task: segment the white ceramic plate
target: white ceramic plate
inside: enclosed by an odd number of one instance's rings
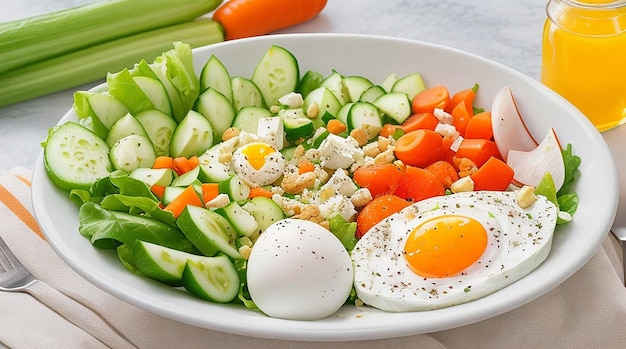
[[[538,82],[506,67],[477,56],[449,48],[407,40],[371,36],[324,34],[297,34],[268,36],[228,42],[197,49],[194,53],[197,70],[213,53],[225,64],[232,75],[251,76],[254,66],[269,46],[275,44],[283,46],[296,55],[302,71],[315,70],[327,76],[333,68],[345,75],[363,75],[378,83],[392,71],[399,76],[420,71],[427,85],[445,84],[452,92],[471,87],[477,82],[480,86],[475,105],[490,109],[492,99],[496,92],[507,85],[511,87],[529,129],[538,139],[542,139],[550,127],[555,128],[563,144],[572,143],[574,152],[582,158],[581,173],[577,188],[581,203],[572,223],[557,230],[552,250],[546,261],[529,275],[509,286],[484,298],[461,305],[433,311],[409,313],[387,313],[366,307],[358,308],[346,306],[335,315],[320,321],[292,321],[270,318],[240,306],[217,305],[198,300],[179,290],[161,285],[128,272],[110,251],[97,250],[78,233],[77,208],[67,199],[67,194],[56,189],[46,176],[41,157],[35,169],[33,181],[33,204],[37,219],[51,245],[61,258],[82,276],[100,288],[129,303],[165,317],[200,327],[243,335],[279,339],[325,341],[358,340],[394,337],[449,329],[486,319],[519,307],[548,292],[567,279],[590,259],[606,235],[615,215],[618,195],[617,172],[609,150],[602,137],[579,111]],[[75,119],[75,114],[70,110],[61,120]]]

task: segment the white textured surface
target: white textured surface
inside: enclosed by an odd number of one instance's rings
[[[361,33],[400,37],[439,44],[474,53],[506,65],[535,79],[539,79],[541,34],[545,13],[543,0],[514,1],[510,0],[483,0],[479,1],[447,0],[329,0],[324,12],[310,21],[282,32],[311,32]],[[32,168],[41,150],[40,142],[45,139],[47,129],[56,123],[72,105],[72,91],[92,87],[94,83],[7,107],[0,108],[0,167],[10,167],[18,165]],[[15,20],[92,2],[87,0],[3,0],[0,21]]]

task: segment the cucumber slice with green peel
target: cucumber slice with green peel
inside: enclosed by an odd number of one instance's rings
[[[325,87],[329,89],[335,96],[341,105],[343,105],[348,102],[349,102],[349,98],[346,90],[343,84],[343,77],[338,71],[334,71],[322,81],[320,87]]]
[[[209,88],[212,88],[220,93],[232,103],[233,98],[233,94],[230,75],[227,69],[217,56],[213,55],[212,54],[203,67],[199,78],[201,94]]]
[[[129,173],[129,177],[139,180],[145,183],[150,187],[154,185],[169,186],[174,178],[173,170],[166,168],[161,168],[157,169],[149,168],[137,168]]]
[[[51,130],[44,144],[44,150],[43,154],[45,170],[52,182],[61,189],[68,191],[74,189],[89,189],[97,179],[108,176],[112,167],[109,157],[109,147],[101,138],[91,131],[75,122],[66,122]]]
[[[117,141],[110,149],[109,157],[114,168],[128,172],[130,172],[138,168],[151,168],[156,160],[156,153],[152,144],[147,136],[134,134],[125,137]]]
[[[298,92],[305,98],[312,91],[318,88],[321,84],[324,79],[323,75],[318,72],[309,70],[302,77],[299,86]]]
[[[342,105],[333,92],[328,88],[322,86],[312,91],[305,97],[303,109],[308,112],[311,105],[313,104],[317,105],[317,114],[314,118],[313,115],[306,115],[313,120],[315,126],[318,127],[323,126],[324,120],[329,118],[336,117],[338,112]]]
[[[315,127],[311,119],[305,118],[284,118],[283,121],[286,139],[291,142],[293,142],[301,139],[305,139],[313,135],[315,131]]]
[[[166,206],[178,197],[186,188],[186,187],[171,186],[167,186],[164,190],[162,201],[163,205]]]
[[[212,147],[199,156],[199,169],[198,178],[201,182],[208,183],[218,183],[227,180],[231,175],[229,166],[222,163],[219,160],[220,151],[218,147]]]
[[[252,214],[245,210],[236,202],[232,202],[224,207],[215,210],[215,212],[219,214],[228,220],[236,231],[239,236],[247,236],[249,237],[257,235],[259,231],[257,222]]]
[[[136,76],[138,77],[133,77],[133,79],[139,88],[143,91],[154,106],[154,109],[161,111],[169,115],[172,115],[172,111],[171,106],[167,92],[160,80],[147,77],[143,76]]]
[[[376,99],[373,103],[383,113],[391,118],[399,124],[401,124],[412,114],[411,107],[411,102],[408,98],[406,94],[402,92],[392,92],[383,95]]]
[[[212,146],[214,138],[213,133],[213,129],[209,121],[202,115],[191,109],[178,125],[172,136],[169,149],[171,157],[189,157],[202,154],[207,149]]]
[[[381,84],[381,86],[384,90],[386,93],[392,92],[392,89],[394,85],[399,79],[399,77],[394,73],[389,73],[391,74],[387,75]]]
[[[188,205],[179,216],[176,222],[183,233],[196,248],[203,254],[207,256],[214,256],[221,252],[232,258],[237,259],[242,258],[235,245],[237,235],[234,229],[226,219],[218,214],[206,208]]]
[[[272,45],[260,60],[254,70],[251,79],[258,87],[261,92],[266,106],[278,105],[278,99],[287,94],[296,90],[300,79],[298,62],[294,55],[286,49],[280,46]]]
[[[262,93],[257,85],[247,78],[237,76],[232,78],[231,77],[232,94],[233,92],[232,103],[236,113],[245,107],[255,106],[253,107],[265,107]]]
[[[378,108],[373,104],[366,102],[357,102],[352,105],[348,113],[347,122],[349,129],[355,129],[359,128],[364,130],[369,140],[375,139],[382,128],[382,120]]]
[[[378,98],[383,95],[387,93],[383,87],[379,85],[373,85],[365,91],[362,94],[359,99],[359,101],[364,102],[368,102],[372,103]]]
[[[240,286],[240,280],[236,269],[230,259],[224,255],[206,258],[199,259],[189,259],[184,268],[182,276],[184,286],[187,291],[193,295],[211,302],[223,303],[227,303],[231,301],[237,296]]]
[[[245,107],[240,110],[235,117],[232,126],[238,129],[249,133],[256,134],[258,130],[259,119],[268,117],[272,117],[274,115],[267,109],[262,107],[250,106],[249,107]]]
[[[105,139],[108,146],[111,147],[118,141],[123,138],[134,134],[149,137],[142,125],[132,114],[128,113],[116,121],[110,129]]]
[[[283,156],[285,160],[285,161],[289,162],[293,157],[295,153],[297,146],[293,145],[291,146],[289,146],[282,149],[280,151]]]
[[[198,179],[200,168],[201,167],[197,166],[192,169],[179,176],[172,180],[171,186],[183,187],[187,187],[194,184],[200,184],[200,181]]]
[[[235,111],[229,99],[217,90],[209,86],[205,91],[201,93],[196,102],[194,109],[204,116],[210,123],[213,128],[216,139],[221,140],[223,134],[232,124],[235,117]]]
[[[285,218],[285,214],[279,205],[270,198],[259,196],[251,199],[242,206],[243,209],[251,213],[257,222],[258,227],[261,232],[265,230],[272,224]]]
[[[218,184],[218,189],[219,193],[227,194],[231,201],[239,201],[247,199],[250,192],[250,187],[237,175],[231,175],[227,180],[223,181]]]
[[[206,257],[196,255],[145,241],[137,240],[132,247],[132,256],[135,266],[146,276],[153,279],[171,286],[183,286],[183,270],[188,260],[198,260]]]
[[[351,102],[344,104],[339,110],[336,116],[337,119],[346,125],[349,126],[348,121],[348,116],[350,109],[354,104],[354,102]]]
[[[115,122],[125,115],[129,113],[129,109],[117,98],[107,93],[97,93],[85,91],[76,91],[73,97],[74,101],[73,108],[80,119],[91,117],[93,131],[100,137],[105,139],[110,129]]]
[[[171,140],[174,132],[178,125],[174,119],[169,115],[159,110],[146,110],[135,115],[135,119],[141,124],[146,134],[153,144],[157,156],[165,156],[169,155],[169,149]]]
[[[394,83],[392,88],[390,92],[402,92],[406,93],[409,100],[412,100],[415,95],[422,91],[426,88],[420,73],[413,73],[401,78]]]
[[[348,102],[355,102],[359,101],[362,94],[374,84],[368,79],[364,77],[360,76],[348,76],[344,77],[342,82],[346,91],[348,98]]]

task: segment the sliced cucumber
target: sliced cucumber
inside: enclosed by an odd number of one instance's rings
[[[406,94],[402,92],[391,92],[383,95],[376,99],[373,103],[380,111],[394,120],[399,124],[403,123],[411,114],[411,103]]]
[[[164,190],[162,201],[163,205],[167,206],[170,203],[178,197],[186,188],[186,187],[171,186],[167,186]]]
[[[272,224],[285,218],[284,212],[279,205],[270,198],[259,196],[251,199],[242,206],[243,209],[251,213],[255,219],[261,232],[263,231]]]
[[[235,245],[235,241],[237,235],[234,229],[226,219],[218,214],[208,209],[196,206],[188,205],[183,211],[177,220],[177,224],[183,233],[196,248],[202,253],[207,256],[213,256],[221,252],[235,259],[242,258]]]
[[[200,259],[189,259],[184,268],[182,276],[184,286],[187,291],[193,295],[211,302],[226,303],[231,301],[237,296],[240,286],[240,280],[236,269],[230,259],[224,255],[213,257],[207,257]]]
[[[299,86],[299,91],[301,95],[305,98],[312,91],[319,87],[324,78],[319,72],[309,70],[305,73],[301,79]]]
[[[173,134],[170,144],[170,155],[174,157],[188,157],[201,154],[213,144],[213,130],[211,125],[207,119],[196,111],[190,110],[177,127]]]
[[[183,281],[182,279],[183,271],[188,260],[198,260],[206,257],[196,255],[145,241],[138,240],[133,244],[132,251],[132,256],[135,266],[146,276],[153,279],[171,286],[183,286]]]
[[[392,88],[390,92],[403,92],[407,94],[409,100],[412,100],[415,95],[425,89],[425,85],[422,78],[420,73],[414,73],[406,76],[400,79],[394,83]]]
[[[217,56],[212,55],[205,64],[201,72],[199,80],[200,80],[200,91],[202,92],[210,88],[212,88],[220,93],[232,103],[233,98],[233,94],[230,75],[227,69]]]
[[[169,186],[174,178],[173,172],[171,169],[165,168],[154,169],[152,168],[137,168],[129,173],[129,177],[139,180],[145,183],[150,187],[154,185]]]
[[[230,167],[220,162],[219,157],[220,151],[218,147],[212,147],[199,156],[199,168],[198,179],[203,182],[208,183],[218,183],[227,180],[231,176],[230,171]]]
[[[305,139],[313,135],[315,131],[315,127],[311,119],[307,118],[284,118],[283,121],[286,138],[288,141],[293,142],[301,139]]]
[[[262,93],[261,92],[257,85],[250,80],[243,77],[236,76],[236,77],[231,78],[232,94],[233,92],[232,103],[236,112],[240,111],[242,108],[252,106],[259,107],[263,107],[265,106]]]
[[[147,136],[132,134],[117,141],[110,149],[109,157],[114,168],[128,172],[130,172],[140,167],[149,168],[153,165],[156,159],[156,153],[152,144]]]
[[[74,93],[74,103],[73,107],[80,119],[92,117],[93,131],[100,137],[105,139],[108,131],[117,120],[129,113],[129,109],[118,99],[105,92],[99,93],[84,91],[78,91]]]
[[[364,130],[369,140],[374,139],[378,134],[382,128],[382,120],[378,108],[373,104],[366,102],[355,102],[348,112],[347,123],[351,130],[359,128]]]
[[[249,133],[256,134],[258,130],[259,119],[268,117],[272,117],[273,114],[266,108],[253,106],[249,106],[241,109],[237,114],[233,122],[232,126],[238,129]]]
[[[201,167],[197,166],[192,169],[188,171],[176,178],[171,182],[171,186],[183,187],[187,187],[194,184],[200,184],[200,181],[198,179],[200,168]]]
[[[361,94],[359,101],[364,102],[368,102],[372,103],[378,98],[383,95],[387,93],[383,87],[379,85],[373,85]]]
[[[227,180],[223,181],[218,184],[218,191],[228,195],[231,201],[238,201],[247,199],[250,191],[250,187],[237,175],[231,175]]]
[[[137,76],[132,78],[142,91],[143,91],[154,106],[154,108],[167,114],[172,116],[172,111],[171,106],[167,92],[160,80],[147,77],[143,76]]]
[[[391,74],[387,75],[381,84],[381,86],[388,94],[388,92],[392,92],[392,89],[395,83],[399,80],[398,76],[394,73],[389,73]]]
[[[353,101],[348,103],[344,104],[339,110],[336,116],[337,119],[346,125],[348,125],[348,116],[350,108],[354,105]]]
[[[204,116],[210,123],[213,128],[215,136],[220,141],[224,132],[229,128],[230,128],[235,117],[235,111],[229,99],[217,90],[209,86],[205,91],[201,93],[196,102],[194,109]]]
[[[108,146],[111,147],[118,141],[123,138],[128,136],[134,134],[140,135],[148,137],[147,133],[141,124],[132,114],[128,113],[116,121],[110,129],[105,140]]]
[[[46,139],[44,147],[44,164],[46,172],[54,184],[61,189],[68,191],[74,189],[88,189],[97,179],[108,176],[112,166],[108,156],[109,148],[105,142],[93,132],[74,122],[66,122],[53,129]]]
[[[135,118],[141,125],[154,146],[157,156],[164,156],[169,155],[169,149],[171,140],[174,132],[177,127],[177,123],[170,115],[158,110],[147,110],[137,114]]]
[[[259,88],[263,97],[266,106],[277,105],[278,99],[286,94],[296,90],[300,79],[299,74],[299,68],[297,60],[293,54],[283,47],[272,45],[258,63],[252,75],[251,79]]]
[[[364,77],[360,76],[348,76],[344,77],[342,82],[346,91],[348,98],[348,102],[355,102],[359,101],[362,94],[374,84],[368,79]]]
[[[252,214],[244,209],[236,202],[232,202],[224,207],[215,210],[215,212],[219,214],[228,220],[234,228],[239,236],[246,236],[251,237],[258,233],[258,224]]]
[[[316,104],[318,112],[314,119],[311,114],[307,116],[312,118],[316,128],[323,125],[325,119],[336,117],[338,112],[342,105],[333,92],[329,88],[322,86],[312,91],[305,97],[303,109],[307,112],[312,104]]]
[[[349,102],[349,98],[343,84],[343,76],[339,72],[334,71],[323,80],[320,86],[328,88],[335,96],[342,106],[343,105],[348,102]]]

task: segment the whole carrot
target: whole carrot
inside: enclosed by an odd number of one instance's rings
[[[223,25],[225,32],[225,38],[228,40],[261,35],[283,29],[306,21],[313,18],[321,12],[328,1],[326,0],[230,0],[217,9],[213,15],[213,19]]]

